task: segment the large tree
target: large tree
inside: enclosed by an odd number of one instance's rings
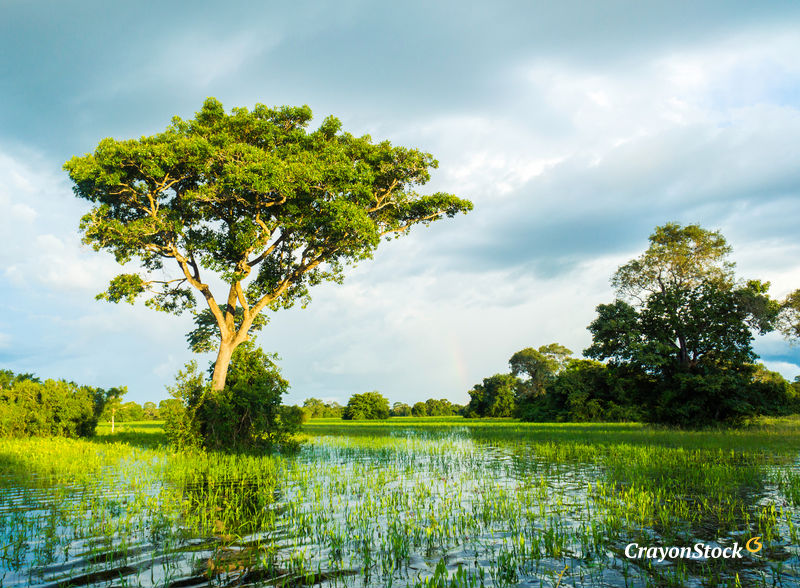
[[[734,420],[757,411],[760,402],[752,396],[755,389],[750,386],[756,357],[752,349],[753,331],[763,333],[775,328],[781,305],[767,296],[768,284],[754,280],[743,282],[735,280],[734,267],[727,257],[731,249],[720,233],[692,225],[684,226],[670,223],[656,229],[650,237],[650,245],[643,255],[620,267],[611,280],[620,297],[614,303],[597,306],[598,318],[589,326],[594,342],[585,352],[588,357],[611,360],[612,364],[640,374],[639,385],[650,381],[654,387],[652,419],[688,424],[722,420]]]
[[[412,225],[426,223],[471,210],[472,203],[443,192],[422,197],[413,189],[427,182],[437,162],[430,154],[342,132],[339,120],[328,116],[315,131],[306,130],[313,115],[307,106],[271,108],[258,104],[252,111],[237,107],[227,114],[219,101],[209,97],[192,120],[175,117],[166,131],[149,137],[120,141],[108,138],[100,142],[94,153],[70,159],[64,166],[74,184],[75,195],[94,204],[80,222],[85,244],[112,252],[121,265],[137,259],[142,271],[117,275],[99,299],[133,302],[139,295],[148,294],[147,305],[159,311],[178,313],[195,307],[195,293],[200,292],[207,308],[196,314],[197,329],[188,337],[194,350],[217,350],[211,388],[223,390],[232,352],[266,321],[261,311],[308,302],[308,288],[325,280],[341,281],[344,266],[370,257],[383,237],[404,235]],[[220,279],[224,285],[222,296],[212,294],[212,284]],[[167,263],[178,272],[169,275]]]
[[[719,232],[706,230],[699,226],[668,223],[652,232],[648,249],[639,257],[621,266],[611,280],[620,298],[611,304],[598,306],[598,317],[589,328],[593,335],[593,344],[587,351],[589,356],[633,362],[653,372],[669,368],[691,369],[703,363],[744,363],[753,360],[751,328],[763,333],[773,329],[781,306],[767,296],[769,284],[754,280],[737,284],[734,273],[734,264],[728,258],[731,248]]]

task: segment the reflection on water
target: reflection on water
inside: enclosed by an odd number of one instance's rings
[[[396,585],[475,586],[799,586],[798,540],[797,465],[765,452],[738,452],[710,447],[692,450],[643,444],[590,443],[539,436],[534,438],[469,427],[384,428],[325,428],[295,456],[255,458],[182,456],[140,451],[88,479],[77,476],[56,483],[45,476],[0,475],[0,586],[113,586],[274,585],[385,586]],[[624,555],[625,545],[689,546],[698,541],[725,547],[757,535],[763,537],[764,551],[738,560],[631,560]]]

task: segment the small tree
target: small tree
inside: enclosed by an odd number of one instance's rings
[[[511,369],[511,373],[519,379],[517,395],[517,404],[519,409],[536,397],[545,393],[547,387],[555,377],[567,364],[571,355],[572,351],[563,346],[556,343],[544,345],[537,350],[529,347],[515,353],[509,360],[509,365]]]
[[[415,417],[423,417],[428,416],[427,408],[427,404],[424,402],[417,402],[412,406],[411,411],[411,415]]]
[[[308,106],[271,108],[259,104],[251,111],[238,107],[228,115],[218,101],[209,97],[193,120],[175,118],[164,133],[125,141],[104,138],[93,153],[70,159],[64,166],[74,184],[75,195],[94,204],[79,225],[87,245],[112,252],[121,265],[137,258],[144,271],[117,275],[99,299],[131,302],[148,292],[148,307],[175,314],[195,307],[195,292],[204,298],[206,310],[196,314],[197,327],[188,338],[194,351],[217,351],[211,387],[215,392],[224,389],[232,352],[267,322],[260,312],[309,302],[308,288],[327,280],[342,281],[345,266],[371,257],[383,237],[404,235],[415,224],[425,224],[471,210],[472,203],[443,192],[421,197],[414,188],[426,183],[437,163],[430,154],[342,132],[339,120],[327,117],[315,132],[306,131],[312,115]],[[222,297],[213,295],[207,273],[215,274],[227,287]],[[164,278],[167,261],[178,273]]]
[[[144,414],[144,418],[150,420],[156,420],[159,418],[158,407],[154,402],[148,401],[143,404],[142,406]]]
[[[784,335],[789,339],[800,340],[800,289],[798,289],[788,295],[782,305],[780,317],[780,328]]]
[[[350,399],[342,414],[342,418],[346,420],[354,420],[385,419],[389,418],[390,413],[388,400],[381,394],[377,391],[373,391],[360,394],[354,394]]]
[[[120,412],[122,408],[122,398],[127,392],[127,387],[122,387],[110,388],[105,394],[105,398],[102,404],[103,408],[99,419],[111,422],[111,432],[115,433],[115,424],[118,412]]]
[[[396,416],[400,417],[412,415],[412,408],[408,404],[400,402],[395,402],[392,406],[392,408],[390,412],[390,416]]]

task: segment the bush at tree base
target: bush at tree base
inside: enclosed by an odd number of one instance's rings
[[[182,449],[230,450],[237,451],[272,448],[279,444],[286,446],[291,445],[290,436],[299,430],[303,415],[301,408],[281,406],[281,396],[288,391],[289,384],[281,375],[274,357],[247,341],[235,350],[231,361],[225,388],[220,391],[212,391],[210,383],[198,369],[196,362],[191,362],[178,375],[176,383],[170,390],[172,396],[181,401],[181,409],[170,411],[166,416],[165,431],[171,443]]]

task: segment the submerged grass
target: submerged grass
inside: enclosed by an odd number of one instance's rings
[[[0,576],[3,586],[156,585],[177,587],[212,583],[220,585],[439,586],[800,586],[797,528],[800,524],[800,420],[793,418],[759,421],[741,430],[677,431],[632,424],[529,424],[508,420],[474,421],[458,418],[399,418],[384,422],[314,420],[303,428],[308,440],[297,455],[178,454],[167,448],[159,423],[124,424],[113,434],[101,427],[94,442],[55,439],[0,440]],[[625,556],[626,545],[691,546],[697,542],[723,547],[761,536],[764,550],[738,559],[632,559]]]

